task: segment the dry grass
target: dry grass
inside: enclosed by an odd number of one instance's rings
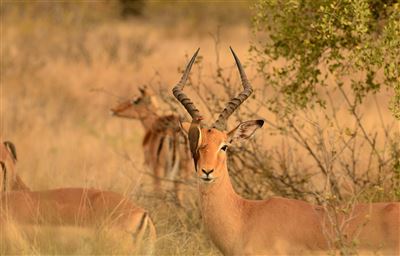
[[[151,83],[160,85],[165,88],[171,88],[179,77],[178,67],[184,67],[188,56],[198,47],[202,47],[201,54],[206,58],[203,62],[203,74],[207,79],[215,66],[215,43],[212,35],[216,36],[218,24],[220,26],[220,65],[225,67],[233,65],[227,46],[232,45],[242,59],[246,61],[251,32],[247,22],[237,23],[233,26],[221,20],[203,27],[197,31],[192,29],[202,23],[197,20],[189,22],[165,23],[152,19],[118,20],[114,14],[92,4],[77,7],[73,5],[58,5],[58,14],[49,3],[50,15],[45,10],[36,14],[37,7],[18,6],[13,2],[5,2],[1,5],[1,120],[0,131],[2,137],[15,142],[19,155],[18,172],[33,190],[63,187],[93,187],[123,193],[132,197],[150,212],[158,231],[157,252],[161,254],[186,255],[194,254],[213,255],[218,253],[205,234],[197,207],[195,186],[188,186],[189,204],[184,208],[177,207],[169,193],[165,199],[153,194],[151,190],[151,180],[143,163],[141,144],[143,130],[138,122],[118,119],[109,116],[108,110],[118,99],[136,96],[138,86]],[[87,251],[70,251],[69,245],[58,248],[49,247],[44,240],[37,239],[34,244],[27,244],[22,253],[30,254],[53,253],[107,253],[95,246]],[[364,118],[370,127],[376,127],[377,118],[374,112],[368,111]],[[282,141],[278,138],[269,138],[265,148],[276,148]],[[381,107],[383,119],[391,121],[392,119],[385,102]],[[91,17],[86,16],[96,6]],[[262,86],[254,80],[256,88]],[[377,99],[384,102],[387,96]],[[103,93],[96,89],[104,90],[111,93]],[[248,74],[255,73],[249,68]]]
[[[74,6],[57,6],[66,12],[62,18],[58,18],[51,3],[46,7],[52,10],[48,13],[44,10],[36,14],[37,9],[45,6],[17,5],[13,2],[6,2],[1,5],[2,10],[1,61],[1,136],[14,142],[19,153],[18,172],[33,190],[63,187],[92,187],[119,192],[130,196],[149,211],[156,224],[158,234],[157,251],[166,254],[217,254],[216,250],[203,233],[200,216],[195,205],[196,192],[192,189],[188,209],[178,208],[169,193],[166,200],[152,194],[151,178],[147,176],[148,171],[143,165],[141,146],[143,131],[138,122],[111,118],[108,109],[120,99],[94,90],[103,89],[121,97],[132,97],[136,95],[138,86],[157,80],[167,88],[172,87],[179,77],[178,68],[184,66],[185,56],[201,45],[204,56],[214,56],[213,38],[204,31],[189,34],[183,25],[180,32],[166,25],[141,19],[124,21],[106,16],[101,9],[94,12],[101,15],[95,21],[85,20],[88,6],[81,6],[81,20]],[[43,237],[55,237],[54,232],[62,232],[63,237],[68,235],[63,231],[42,231],[34,237],[34,243],[27,243],[20,235],[18,253],[30,254],[55,253],[109,253],[103,242],[91,241],[95,246],[88,245],[83,251],[75,251],[69,242],[49,245]],[[222,29],[226,43],[230,43],[243,53],[247,50],[247,39],[250,33],[246,25],[239,24],[232,28],[226,27]],[[208,32],[215,33],[215,27]],[[10,254],[16,251],[6,250]]]

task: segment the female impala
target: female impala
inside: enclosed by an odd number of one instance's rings
[[[156,238],[156,233],[153,222],[145,210],[135,205],[131,200],[117,193],[88,188],[66,188],[38,191],[30,191],[25,185],[26,191],[15,191],[9,190],[0,194],[0,229],[1,239],[3,239],[10,225],[16,224],[18,227],[41,226],[65,227],[88,228],[93,231],[102,226],[104,231],[120,238],[119,244],[124,241],[124,247],[131,251],[139,250],[144,240],[149,243],[144,244],[150,250]],[[16,161],[16,153],[15,146],[8,141],[8,145],[12,145],[12,151],[6,151],[7,143],[0,149],[1,155],[0,164],[5,177],[10,173],[12,168],[14,175],[15,165],[5,164],[13,156]]]
[[[273,197],[266,200],[246,200],[235,193],[230,180],[227,165],[227,148],[232,142],[250,137],[264,122],[260,120],[254,120],[241,123],[234,129],[229,132],[225,131],[228,117],[251,95],[252,89],[239,60],[231,48],[239,71],[244,89],[237,97],[229,101],[227,105],[211,128],[202,127],[200,113],[192,102],[182,91],[199,49],[194,55],[188,65],[180,81],[173,89],[173,93],[192,117],[192,124],[185,123],[181,126],[187,132],[198,178],[198,186],[200,197],[201,210],[205,225],[214,243],[224,254],[233,255],[254,254],[252,255],[303,254],[325,252],[330,249],[323,233],[329,232],[331,227],[327,227],[326,214],[322,207],[316,206],[303,201],[277,197]],[[359,240],[359,249],[373,252],[377,251],[399,255],[400,222],[400,203],[374,203],[356,205],[352,217],[345,231],[351,242],[356,235]]]
[[[149,236],[146,246],[150,249],[156,238],[155,228],[149,216],[145,210],[136,206],[128,199],[119,194],[113,192],[87,188],[62,188],[42,191],[13,191],[0,194],[0,232],[3,234],[7,232],[8,224],[16,225],[24,230],[24,227],[37,226],[67,227],[88,228],[94,231],[101,227],[101,230],[111,234],[119,239],[119,243],[132,252],[136,250],[141,246],[147,235]]]
[[[20,177],[16,172],[16,168],[17,156],[15,147],[13,143],[8,141],[4,141],[0,146],[0,165],[1,170],[0,175],[0,192],[4,192],[12,190],[30,190],[24,183]]]
[[[154,100],[147,88],[139,88],[141,96],[134,100],[125,101],[110,110],[114,116],[140,120],[146,132],[142,143],[145,159],[145,164],[150,167],[154,174],[154,189],[159,192],[161,188],[160,178],[165,178],[174,181],[174,187],[176,196],[181,204],[183,199],[181,184],[179,179],[187,181],[192,165],[186,136],[182,132],[180,128],[180,118],[176,115],[167,115],[159,116],[157,113],[157,108]]]

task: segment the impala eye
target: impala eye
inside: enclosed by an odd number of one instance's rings
[[[229,146],[225,145],[221,147],[222,152],[223,151],[226,151],[228,147]]]

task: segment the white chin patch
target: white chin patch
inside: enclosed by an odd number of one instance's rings
[[[207,177],[209,178],[203,177],[200,178],[203,183],[211,183],[215,181],[215,179],[213,178]]]

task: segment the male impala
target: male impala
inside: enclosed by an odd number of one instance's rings
[[[119,239],[118,243],[124,244],[124,247],[132,251],[140,249],[141,245],[147,245],[150,250],[156,238],[156,233],[154,225],[147,212],[143,209],[137,206],[129,199],[119,194],[109,191],[105,191],[89,188],[62,188],[42,191],[8,191],[0,194],[0,234],[6,234],[9,226],[15,224],[22,228],[34,225],[41,226],[41,225],[57,227],[63,227],[67,226],[81,228],[88,228],[94,231],[100,227],[107,233],[111,234]],[[15,165],[6,165],[5,161],[6,157],[5,151],[1,151],[4,158],[0,159],[0,163],[3,173],[9,173],[8,166],[15,168]],[[14,156],[16,156],[16,151],[14,146],[12,146]],[[146,244],[142,242],[146,240]]]
[[[157,108],[153,98],[147,88],[139,88],[141,96],[133,101],[129,100],[123,102],[111,109],[111,113],[115,116],[140,120],[146,132],[142,143],[145,159],[145,164],[150,167],[153,172],[155,177],[154,182],[154,187],[156,191],[160,191],[161,184],[160,179],[165,178],[174,181],[174,185],[175,193],[179,201],[182,202],[182,192],[181,183],[179,179],[187,181],[192,165],[186,136],[182,132],[180,128],[180,118],[176,115],[167,115],[159,116],[157,113]]]
[[[192,124],[185,123],[181,126],[187,132],[194,161],[198,182],[201,210],[205,225],[215,245],[226,255],[266,255],[291,254],[296,255],[322,252],[326,254],[329,249],[327,238],[323,235],[331,231],[330,223],[326,219],[328,214],[320,207],[302,201],[277,197],[272,197],[266,200],[247,200],[235,193],[230,180],[227,164],[227,148],[232,142],[250,137],[264,122],[260,120],[254,120],[243,122],[231,131],[226,132],[227,118],[252,94],[252,88],[237,56],[231,49],[236,62],[244,89],[237,97],[229,101],[227,105],[210,129],[202,126],[200,113],[193,103],[182,91],[196,57],[198,50],[191,59],[180,81],[173,89],[173,93],[192,117]],[[356,237],[359,241],[358,249],[362,251],[381,252],[399,255],[400,222],[400,203],[374,203],[356,205],[345,232],[351,242]]]

